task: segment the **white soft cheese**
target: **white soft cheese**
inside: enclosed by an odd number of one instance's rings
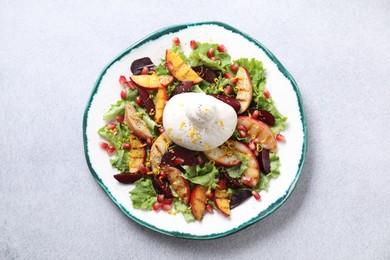
[[[234,109],[229,105],[211,96],[201,93],[183,93],[173,96],[167,103],[164,109],[163,116],[163,126],[169,137],[176,144],[191,150],[202,151],[213,149],[221,145],[231,137],[236,127],[237,121],[237,115]]]

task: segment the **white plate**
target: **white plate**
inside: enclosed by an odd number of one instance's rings
[[[87,162],[92,174],[108,195],[127,216],[136,222],[153,230],[169,235],[186,238],[197,239],[210,239],[225,236],[238,231],[258,221],[271,213],[285,201],[292,191],[299,177],[304,162],[306,147],[306,126],[302,103],[297,85],[291,76],[275,57],[258,41],[230,26],[219,22],[205,22],[201,23],[178,25],[163,29],[134,44],[109,63],[100,75],[93,89],[85,111],[83,125],[84,145]],[[232,60],[243,57],[260,59],[266,71],[267,82],[266,86],[272,96],[279,111],[288,118],[286,130],[282,133],[286,138],[286,142],[278,144],[278,148],[281,164],[279,178],[270,181],[268,192],[261,191],[261,202],[251,199],[231,211],[231,216],[227,218],[217,213],[205,215],[201,222],[187,223],[181,214],[171,215],[164,212],[157,213],[139,210],[132,207],[128,192],[132,189],[134,185],[124,185],[117,182],[112,175],[119,173],[110,165],[107,153],[100,148],[98,144],[101,139],[97,133],[98,129],[106,123],[102,117],[109,107],[118,100],[121,87],[118,81],[119,75],[130,75],[129,66],[133,60],[143,57],[150,57],[155,64],[159,64],[165,53],[166,49],[171,47],[171,39],[175,36],[179,36],[182,48],[187,55],[190,51],[189,41],[194,40],[204,42],[223,43],[227,48]]]

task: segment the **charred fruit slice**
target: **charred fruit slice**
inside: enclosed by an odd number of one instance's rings
[[[182,172],[178,169],[173,167],[168,166],[163,168],[163,169],[166,173],[167,178],[173,189],[178,195],[180,199],[183,203],[187,205],[189,204],[190,194],[190,188],[189,184],[187,180],[181,176]]]
[[[152,166],[153,173],[159,173],[161,161],[163,156],[166,152],[167,151],[170,144],[171,144],[171,140],[169,139],[168,134],[164,132],[156,139],[151,148],[149,156],[150,156],[151,168]]]
[[[137,112],[133,105],[129,102],[126,103],[125,114],[125,120],[128,125],[132,130],[134,134],[143,139],[153,138],[151,131],[149,129],[146,124],[137,114]]]
[[[191,193],[190,200],[191,207],[192,213],[194,216],[196,220],[200,221],[202,218],[205,211],[206,204],[207,200],[206,194],[207,188],[204,186],[200,185],[196,185],[192,191]]]
[[[145,162],[146,152],[145,146],[139,138],[133,134],[131,134],[130,137],[130,141],[129,162],[129,172],[133,174],[138,172],[139,170],[140,165],[144,163]]]
[[[273,133],[269,127],[264,123],[260,121],[247,116],[240,116],[238,117],[237,126],[237,131],[242,125],[246,130],[248,135],[251,139],[255,139],[257,143],[261,145],[262,147],[271,151],[271,152],[275,152],[277,147],[277,142]]]
[[[166,75],[158,76],[154,74],[150,75],[133,75],[130,77],[133,82],[139,86],[148,89],[155,90],[159,88],[168,86],[169,85],[173,82],[173,77],[168,75]]]
[[[215,164],[225,166],[235,166],[240,164],[242,162],[233,154],[228,154],[228,152],[223,149],[219,147],[217,147],[217,148],[203,152],[208,159],[215,162]]]
[[[163,112],[166,102],[168,99],[168,95],[167,91],[165,87],[162,87],[158,89],[156,96],[156,102],[155,106],[156,110],[155,116],[155,120],[157,123],[161,123],[162,122]]]
[[[166,50],[166,62],[168,66],[167,67],[170,72],[177,80],[182,81],[192,81],[195,85],[203,80],[198,74],[187,65],[184,62],[179,55],[174,52],[170,49]]]
[[[260,171],[258,162],[256,157],[252,151],[248,146],[243,143],[236,141],[235,140],[235,144],[236,152],[245,157],[247,161],[247,168],[243,173],[241,178],[241,182],[245,185],[251,188],[255,187],[259,180],[260,175]]]
[[[224,214],[222,215],[229,216],[230,216],[230,199],[226,189],[216,189],[215,191],[214,204],[218,211],[219,211]]]
[[[240,102],[241,106],[239,112],[238,110],[238,114],[243,113],[248,108],[250,104],[252,99],[253,91],[251,79],[249,74],[245,68],[241,67],[239,67],[237,72],[236,77],[238,80],[236,85],[237,91],[236,99]]]

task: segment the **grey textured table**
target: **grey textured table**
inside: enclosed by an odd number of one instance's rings
[[[245,259],[349,259],[390,259],[390,141],[388,133],[390,125],[390,2],[385,0],[373,1],[248,1],[132,1],[84,1],[83,5],[75,1],[4,1],[0,2],[0,161],[0,259],[149,259],[200,259],[238,257]],[[82,117],[90,92],[99,73],[110,60],[137,40],[163,27],[173,24],[220,19],[259,40],[273,52],[292,74],[299,85],[304,102],[308,129],[308,153],[300,180],[288,201],[269,217],[234,235],[211,241],[194,241],[169,237],[141,227],[126,217],[106,195],[90,174],[84,157],[82,135]]]

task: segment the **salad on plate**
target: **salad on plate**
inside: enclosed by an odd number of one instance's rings
[[[181,213],[188,222],[201,221],[205,214],[212,214],[216,211],[227,217],[235,212],[230,211],[249,199],[261,200],[260,191],[267,191],[270,180],[278,177],[280,164],[277,148],[285,138],[281,133],[285,128],[287,119],[278,111],[266,86],[266,74],[262,62],[254,58],[240,58],[233,61],[224,44],[190,41],[191,52],[187,54],[183,52],[179,37],[173,37],[172,46],[163,53],[159,64],[155,65],[149,57],[141,57],[130,64],[129,75],[118,75],[121,88],[119,100],[108,109],[103,116],[106,124],[99,129],[98,133],[102,139],[98,145],[107,152],[111,165],[119,171],[113,177],[122,184],[129,184],[129,198],[136,209],[158,212],[164,212],[175,215]]]

